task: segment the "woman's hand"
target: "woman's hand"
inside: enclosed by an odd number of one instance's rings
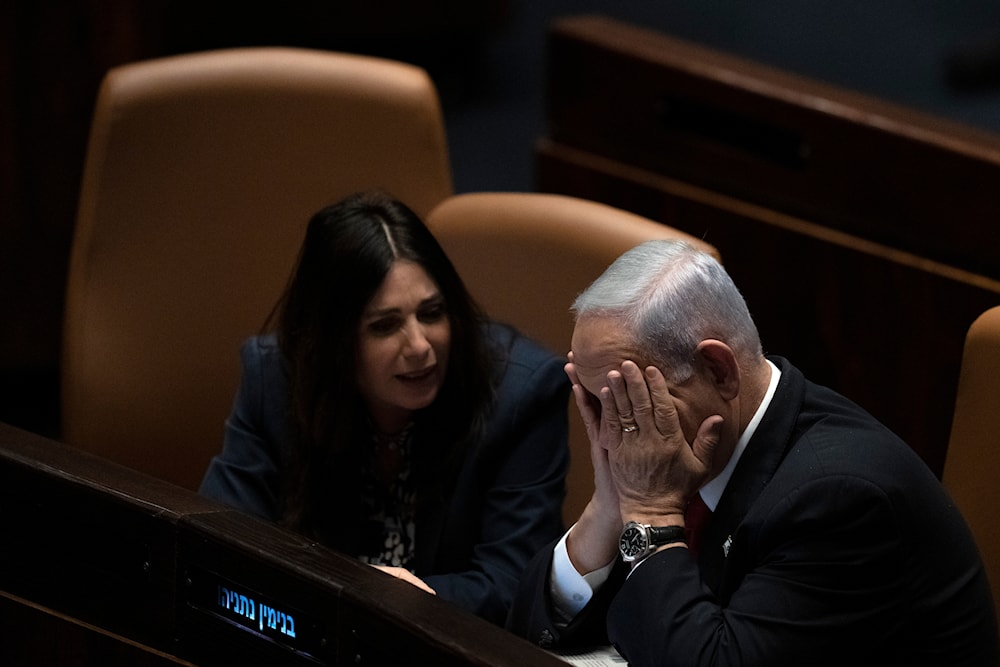
[[[392,576],[405,581],[430,594],[436,595],[436,591],[430,587],[418,577],[405,568],[379,565],[374,565],[375,568]]]

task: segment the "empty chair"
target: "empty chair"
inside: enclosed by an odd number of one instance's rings
[[[265,47],[221,50],[161,58],[111,69],[100,87],[87,152],[67,286],[62,377],[62,440],[195,490],[211,456],[221,448],[224,425],[238,381],[240,342],[258,331],[287,281],[310,214],[356,190],[383,187],[423,215],[453,192],[446,138],[437,92],[424,69],[373,57],[289,48]]]
[[[649,239],[685,239],[718,256],[717,251],[707,243],[663,224],[610,206],[569,196],[535,193],[473,193],[451,196],[431,212],[428,222],[474,297],[491,317],[513,324],[560,355],[569,351],[574,323],[569,309],[575,297],[624,251]],[[574,522],[587,503],[593,487],[588,441],[576,409],[571,400],[570,413],[571,464],[564,520]]]
[[[968,330],[963,353],[952,426],[943,473],[943,482],[971,528],[985,565],[995,601],[1000,605],[1000,522],[997,517],[1000,504],[1000,305],[986,311],[976,319]]]

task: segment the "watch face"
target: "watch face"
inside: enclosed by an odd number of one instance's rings
[[[622,555],[625,560],[632,560],[646,551],[647,545],[647,538],[645,532],[637,525],[628,525],[621,535],[619,547]]]

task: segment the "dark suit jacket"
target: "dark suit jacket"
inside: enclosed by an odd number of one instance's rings
[[[562,368],[565,362],[508,327],[492,324],[485,332],[499,352],[496,363],[506,365],[485,439],[467,453],[447,501],[422,502],[417,521],[416,572],[439,596],[496,623],[503,623],[520,574],[530,557],[563,531],[561,511],[568,465],[567,428],[569,382]],[[223,451],[212,460],[201,486],[201,494],[274,521],[279,518],[280,471],[288,455],[285,438],[289,388],[286,365],[273,336],[251,338],[242,348],[243,377],[226,429]]]
[[[509,628],[543,645],[601,642],[608,637],[633,667],[648,665],[742,664],[747,665],[997,665],[997,625],[991,594],[977,550],[964,521],[937,480],[911,449],[864,411],[836,393],[809,382],[784,359],[774,358],[782,373],[776,393],[706,527],[698,563],[686,549],[666,549],[645,560],[623,584],[624,569],[620,564],[608,582],[566,629],[553,624],[547,593],[551,548],[532,560],[509,618]]]

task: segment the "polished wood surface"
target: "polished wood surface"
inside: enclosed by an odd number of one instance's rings
[[[851,91],[700,46],[647,29],[598,16],[582,16],[556,21],[550,30],[547,95],[549,137],[553,141],[702,186],[868,239],[1000,279],[1000,234],[997,230],[1000,208],[994,185],[1000,181],[1000,137]]]
[[[1000,177],[1000,139],[637,28],[599,17],[577,17],[555,23],[550,34],[549,135],[537,144],[539,190],[589,198],[629,210],[702,238],[715,246],[747,299],[768,353],[787,356],[811,378],[851,397],[902,436],[939,476],[944,463],[965,332],[981,311],[1000,303],[1000,246],[995,242],[1000,201],[983,185]]]
[[[127,665],[131,667],[167,667],[181,665],[191,667],[192,663],[142,645],[50,609],[0,591],[0,625],[3,629],[3,639],[0,643],[0,664],[24,667],[32,665],[46,666],[107,665]]]
[[[150,664],[241,665],[393,665],[410,664],[554,667],[564,663],[538,648],[415,587],[320,546],[292,532],[206,500],[192,492],[62,444],[0,423],[0,593],[0,622],[4,623],[3,657],[32,654],[47,642],[74,646],[72,658],[59,659],[65,665]]]

